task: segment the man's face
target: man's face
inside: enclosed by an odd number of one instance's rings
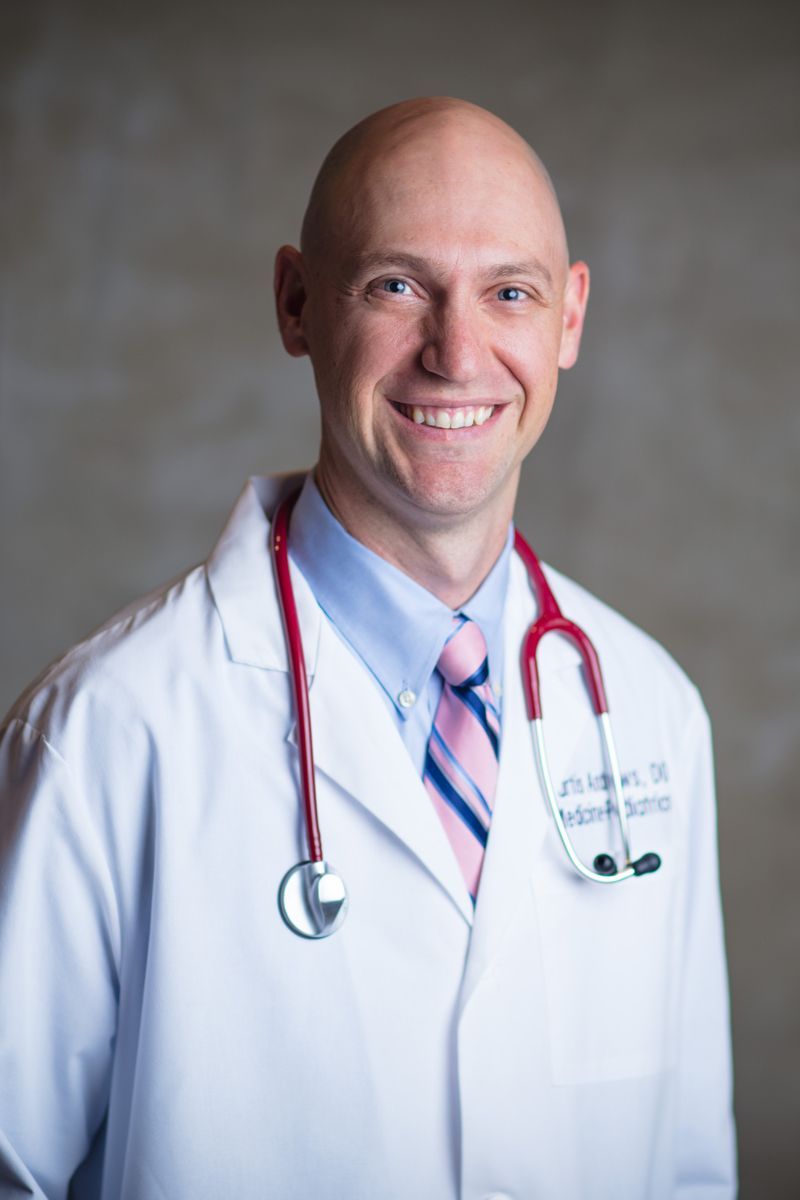
[[[341,198],[333,236],[328,238],[324,254],[300,265],[305,295],[299,322],[303,345],[312,359],[321,405],[322,439],[319,473],[338,510],[368,503],[407,527],[435,525],[488,508],[506,522],[511,515],[522,460],[540,436],[552,409],[559,366],[571,366],[576,356],[585,299],[585,268],[568,270],[562,228],[553,196],[529,157],[493,130],[451,129],[406,138],[352,170],[352,190]]]

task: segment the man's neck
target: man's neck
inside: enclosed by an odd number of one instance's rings
[[[329,509],[350,535],[424,587],[454,611],[474,595],[497,561],[505,545],[511,514],[510,503],[507,512],[492,510],[473,512],[462,518],[455,516],[412,524],[395,519],[383,509],[368,500],[351,502],[338,494],[318,466],[315,472],[317,486]]]

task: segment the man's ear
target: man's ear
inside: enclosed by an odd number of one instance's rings
[[[304,331],[303,315],[307,298],[306,269],[302,254],[292,246],[284,245],[277,251],[274,272],[274,289],[278,324],[284,347],[289,354],[296,357],[308,355],[309,350]]]
[[[561,344],[559,356],[559,367],[566,369],[572,367],[577,360],[578,356],[590,286],[589,267],[583,262],[579,261],[570,266],[565,292]]]

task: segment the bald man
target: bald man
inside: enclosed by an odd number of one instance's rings
[[[549,420],[559,371],[576,362],[589,288],[588,267],[571,261],[551,179],[530,147],[497,117],[462,101],[430,98],[397,105],[368,117],[342,138],[322,165],[303,224],[301,248],[281,247],[274,270],[278,320],[287,352],[311,357],[321,409],[320,461],[306,476],[250,480],[207,563],[124,611],[46,671],[6,717],[0,749],[0,1196],[119,1200],[385,1200],[599,1200],[728,1200],[736,1194],[726,980],[717,874],[709,723],[696,690],[657,644],[550,567],[545,584],[598,649],[616,732],[623,804],[595,728],[581,660],[572,641],[547,637],[539,652],[552,806],[534,750],[519,665],[526,632],[545,601],[515,547],[512,518],[521,465]],[[305,827],[299,730],[270,543],[287,552],[304,654],[324,861]],[[661,868],[609,884],[609,851],[626,867],[619,816],[627,814],[634,851]]]

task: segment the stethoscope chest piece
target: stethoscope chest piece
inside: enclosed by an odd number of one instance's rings
[[[281,882],[278,898],[281,915],[285,923],[294,933],[305,938],[318,939],[329,936],[341,926],[347,913],[348,899],[346,888],[340,876],[323,861],[316,862],[304,861],[291,868]]]

